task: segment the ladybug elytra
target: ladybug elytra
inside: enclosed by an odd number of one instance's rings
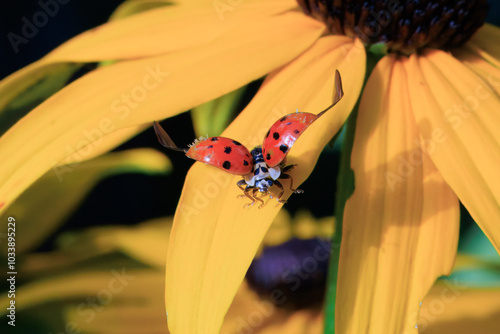
[[[335,88],[332,104],[318,114],[302,112],[296,112],[282,117],[271,126],[264,139],[263,145],[255,147],[251,152],[243,145],[233,139],[222,137],[201,138],[197,140],[187,148],[178,148],[163,128],[156,121],[153,123],[155,132],[160,143],[165,147],[169,149],[183,152],[190,158],[221,169],[231,174],[244,176],[236,185],[244,192],[241,196],[249,198],[252,202],[244,206],[251,206],[257,201],[261,202],[259,209],[266,204],[257,194],[267,195],[272,186],[277,187],[280,191],[277,197],[279,203],[287,202],[281,199],[285,190],[279,179],[290,179],[290,189],[295,193],[303,193],[301,189],[293,189],[293,179],[288,173],[298,165],[286,165],[286,157],[294,143],[298,138],[312,123],[338,103],[344,95],[340,75],[337,69],[335,75]]]

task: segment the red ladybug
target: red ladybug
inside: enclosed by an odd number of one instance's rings
[[[264,195],[268,194],[270,187],[275,186],[280,190],[277,199],[279,203],[287,202],[281,199],[284,193],[284,189],[278,179],[290,179],[290,189],[295,193],[303,193],[301,189],[293,189],[293,178],[287,173],[298,165],[285,165],[286,156],[297,139],[311,124],[340,101],[343,96],[342,84],[340,74],[336,70],[335,77],[335,90],[332,104],[317,115],[311,113],[297,112],[284,116],[272,125],[265,138],[263,145],[255,147],[251,152],[244,146],[233,139],[222,137],[213,137],[196,139],[188,148],[178,148],[158,122],[153,123],[155,131],[159,141],[164,147],[178,151],[182,151],[190,158],[221,169],[231,174],[244,176],[242,180],[238,181],[237,185],[252,202],[244,206],[251,206],[257,201],[261,202],[260,208],[264,206],[264,201],[255,195],[259,192]]]

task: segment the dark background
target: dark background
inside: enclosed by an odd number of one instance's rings
[[[111,177],[100,183],[90,194],[81,206],[70,218],[57,234],[69,229],[81,228],[94,225],[119,224],[133,224],[151,218],[173,214],[182,188],[183,181],[189,167],[193,162],[177,152],[165,152],[173,162],[174,171],[169,176],[151,176],[132,174]],[[20,35],[24,17],[31,21],[33,15],[41,9],[39,1],[17,0],[4,3],[0,15],[0,79],[40,58],[65,41],[82,32],[105,22],[122,0],[66,0],[66,4],[60,5],[58,13],[47,22],[27,44],[21,44],[16,54],[7,37],[9,31]],[[306,208],[318,217],[332,215],[338,165],[338,152],[327,146],[311,176],[300,188],[306,190],[304,195],[293,195],[285,207],[292,213],[301,208]],[[190,143],[194,137],[189,113],[184,113],[167,121],[169,130],[178,143]],[[149,129],[117,149],[120,150],[141,147],[153,147],[161,150],[152,129]],[[500,0],[491,0],[488,21],[500,25]],[[251,85],[238,110],[243,109],[257,89],[260,83],[256,82]],[[40,250],[50,248],[54,239],[48,241]],[[469,224],[471,219],[465,218],[463,223]],[[56,202],[53,210],[57,210]],[[45,3],[51,0],[41,0]]]

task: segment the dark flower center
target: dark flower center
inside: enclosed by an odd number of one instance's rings
[[[260,257],[254,259],[247,272],[246,277],[249,286],[263,298],[271,301],[275,306],[287,309],[297,309],[321,306],[324,296],[330,250],[330,242],[317,238],[303,240],[294,238],[280,245],[265,248]]]
[[[466,42],[483,23],[486,17],[488,9],[487,0],[445,0],[439,1],[417,0],[373,0],[369,1],[343,0],[297,0],[303,11],[307,14],[325,23],[330,33],[360,38],[367,46],[378,43],[385,43],[389,51],[409,54],[425,48],[437,48],[447,50],[461,45]]]

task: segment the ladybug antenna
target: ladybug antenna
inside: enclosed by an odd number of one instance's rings
[[[159,142],[163,146],[167,148],[172,150],[184,152],[186,153],[188,149],[184,148],[181,148],[177,147],[177,146],[166,132],[161,126],[158,122],[154,121],[153,124],[154,129]]]
[[[333,107],[341,100],[344,95],[340,73],[337,69],[335,72],[335,84],[334,88],[333,101],[331,105],[324,110],[317,114],[317,118],[318,118]]]

